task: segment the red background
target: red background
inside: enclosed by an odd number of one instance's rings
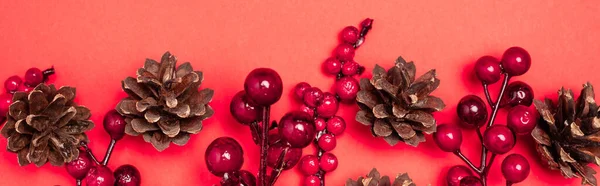
[[[204,71],[205,80],[202,86],[214,89],[216,93],[211,105],[216,109],[216,115],[205,122],[205,128],[184,147],[173,146],[161,153],[140,138],[128,137],[118,143],[109,167],[114,168],[126,163],[137,166],[143,177],[143,185],[210,185],[218,183],[219,179],[208,172],[204,163],[204,151],[211,141],[220,136],[230,136],[241,142],[245,152],[244,168],[256,172],[258,165],[258,147],[252,144],[248,129],[232,120],[228,108],[230,99],[243,85],[245,75],[255,67],[268,67],[277,70],[283,79],[286,93],[298,82],[305,81],[328,91],[334,80],[320,73],[320,66],[337,44],[337,34],[344,26],[357,24],[366,17],[375,18],[374,29],[369,34],[365,44],[357,51],[356,60],[370,71],[376,63],[388,68],[399,55],[416,62],[419,74],[436,67],[442,83],[434,94],[445,100],[448,108],[435,115],[439,123],[456,123],[455,108],[458,100],[468,94],[482,95],[482,91],[471,70],[475,59],[484,55],[500,56],[509,46],[521,46],[529,51],[534,62],[529,73],[515,79],[526,81],[534,88],[537,99],[555,95],[560,86],[579,90],[587,80],[599,86],[600,16],[600,4],[595,1],[479,1],[471,0],[443,1],[406,1],[354,2],[337,0],[332,1],[198,1],[178,2],[70,1],[34,3],[23,1],[3,1],[0,5],[0,79],[23,74],[30,67],[46,68],[54,65],[58,72],[52,83],[77,87],[77,102],[90,108],[97,127],[90,132],[91,148],[101,157],[110,141],[101,126],[103,115],[125,96],[120,87],[120,80],[133,75],[146,58],[158,59],[167,49],[177,56],[180,62],[190,61],[196,69]],[[369,129],[353,121],[357,107],[345,104],[339,113],[349,122],[346,132],[338,140],[338,145],[334,151],[341,163],[336,171],[327,175],[328,185],[342,185],[346,179],[366,174],[374,166],[387,176],[407,171],[418,185],[443,185],[443,176],[449,167],[462,162],[451,154],[440,151],[428,136],[427,142],[416,148],[405,145],[389,146],[382,140],[371,136]],[[71,185],[75,183],[61,167],[18,166],[15,154],[2,151],[0,155],[0,185]],[[579,185],[579,179],[565,180],[557,171],[550,171],[541,166],[533,148],[532,139],[522,136],[513,152],[524,154],[532,165],[530,177],[522,185]],[[288,111],[299,107],[289,94],[285,94],[279,103],[273,106],[272,118],[277,119]],[[464,152],[478,163],[479,147],[474,131],[465,132]],[[297,169],[283,173],[278,185],[298,185],[302,177]],[[490,185],[502,185],[503,179],[498,166],[504,156],[500,157],[491,171]],[[0,149],[6,148],[6,139],[0,138]],[[501,112],[498,122],[505,122],[505,112]],[[311,147],[304,152],[313,152]]]

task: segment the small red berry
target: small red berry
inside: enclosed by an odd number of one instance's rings
[[[312,108],[304,104],[302,104],[300,110],[305,113],[309,115],[310,117],[314,117],[315,109]]]
[[[313,175],[309,175],[311,176],[307,176],[304,181],[304,186],[320,186],[320,181],[318,177]]]
[[[512,76],[518,76],[523,74],[527,72],[529,69],[531,65],[531,58],[529,54],[525,49],[518,47],[512,47],[508,49],[504,52],[504,53],[501,61],[503,70],[509,75]]]
[[[329,58],[323,63],[323,68],[324,72],[330,75],[336,75],[339,73],[340,73],[342,67],[342,63],[337,59],[333,57]]]
[[[487,120],[488,113],[486,105],[482,99],[477,96],[473,95],[467,95],[460,100],[457,107],[457,114],[459,118],[462,122],[461,121],[461,126],[468,128],[478,128],[484,125]]]
[[[75,159],[72,161],[65,164],[65,168],[68,173],[74,178],[79,180],[84,179],[87,175],[89,170],[94,166],[90,158],[85,152],[81,151],[79,151],[79,156]]]
[[[319,117],[315,119],[315,126],[317,131],[322,131],[327,128],[327,124],[325,120],[325,119]]]
[[[499,60],[494,57],[490,56],[483,56],[476,61],[475,66],[475,72],[479,80],[486,84],[491,84],[495,83],[500,80],[501,75],[501,71],[500,64]]]
[[[353,46],[344,42],[336,47],[334,51],[336,58],[342,61],[350,61],[354,58],[355,54],[355,50]]]
[[[317,114],[321,117],[328,118],[333,116],[337,113],[339,104],[337,98],[331,93],[327,92],[323,94],[322,98],[318,104],[317,109]]]
[[[108,168],[105,166],[99,165],[91,168],[88,172],[86,179],[86,185],[89,186],[114,186],[115,182],[115,178],[112,171]]]
[[[220,177],[227,172],[236,171],[240,170],[242,166],[244,161],[243,154],[243,150],[239,143],[235,139],[228,137],[221,137],[214,140],[207,148],[205,154],[205,162],[209,171],[213,174]]]
[[[510,110],[507,116],[507,126],[513,131],[517,134],[521,135],[530,134],[533,130],[535,127],[537,123],[537,116],[534,111],[533,113],[528,107],[522,105],[518,105]]]
[[[262,120],[262,107],[256,106],[247,95],[244,91],[239,91],[232,99],[230,105],[230,112],[237,121],[242,124],[249,124],[256,121]]]
[[[454,152],[460,149],[462,141],[462,133],[460,129],[458,127],[446,124],[440,124],[442,125],[438,125],[437,130],[434,134],[434,140],[440,149],[447,152]]]
[[[123,138],[125,130],[126,123],[124,117],[116,111],[115,110],[111,110],[106,114],[104,118],[103,123],[104,128],[113,140],[119,140]]]
[[[487,129],[484,134],[483,138],[483,144],[492,152],[498,154],[502,154],[506,153],[511,150],[514,146],[516,141],[514,133],[507,127],[503,125],[494,125]]]
[[[342,69],[342,74],[348,76],[352,76],[358,74],[359,68],[359,64],[353,61],[348,61],[344,63],[343,62]]]
[[[450,168],[446,176],[446,181],[448,186],[459,186],[462,179],[469,176],[473,176],[473,174],[471,170],[467,167],[462,165],[457,165]]]
[[[269,106],[273,104],[278,101],[281,97],[283,90],[282,80],[277,72],[271,69],[267,68],[257,68],[250,72],[246,78],[244,85],[244,89],[250,99],[259,106]]]
[[[356,27],[352,26],[347,26],[341,31],[340,36],[341,41],[346,42],[344,43],[352,44],[356,43],[359,38],[359,31]]]
[[[44,78],[41,70],[37,68],[31,68],[27,70],[25,74],[25,84],[31,87],[35,87],[41,83],[42,83]]]
[[[323,97],[323,93],[320,89],[316,87],[312,87],[312,88],[305,90],[304,93],[303,100],[304,104],[312,108],[316,108],[318,104],[319,104]]]
[[[336,156],[331,153],[327,152],[328,153],[323,154],[320,160],[319,165],[322,170],[326,172],[330,172],[335,170],[337,168],[338,164],[338,160]]]
[[[331,134],[323,134],[318,140],[318,144],[321,149],[327,152],[333,150],[336,146],[336,137]]]
[[[12,93],[13,93],[18,90],[22,82],[21,78],[17,76],[11,76],[4,82],[4,86],[7,92]]]
[[[526,158],[521,155],[517,154],[511,154],[504,159],[501,165],[501,170],[506,180],[512,183],[518,183],[524,180],[528,177],[530,170],[530,166]]]
[[[141,184],[141,178],[140,173],[137,168],[131,165],[127,164],[121,166],[116,169],[114,173],[114,177],[116,178],[116,182],[115,186],[140,186]]]
[[[294,88],[294,91],[296,98],[300,99],[298,100],[303,100],[304,95],[305,91],[311,88],[311,87],[308,83],[304,82],[300,82],[302,83],[298,83]]]
[[[300,162],[300,168],[302,173],[304,173],[304,175],[311,175],[315,174],[320,170],[319,167],[319,160],[316,156],[312,155],[307,155],[302,158]]]
[[[344,132],[346,125],[345,121],[342,117],[338,116],[334,116],[327,121],[327,130],[331,133],[335,135],[340,135]]]
[[[13,103],[12,99],[12,95],[7,93],[5,93],[0,95],[0,115],[5,116],[6,116],[9,110],[10,105]]]
[[[315,137],[316,133],[316,128],[314,124],[314,119],[304,112],[294,111],[295,112],[290,112],[283,116],[279,123],[278,129],[279,133],[283,140],[287,141],[293,148],[303,148],[307,146],[312,142]]]
[[[356,100],[356,96],[360,88],[357,80],[351,77],[343,77],[335,82],[334,88],[336,93],[341,100],[347,102],[351,102]]]
[[[518,105],[531,106],[534,97],[534,93],[531,87],[527,84],[523,82],[519,81],[514,81],[509,84],[506,89],[505,93],[501,102],[503,107],[504,106],[508,106],[513,107]]]

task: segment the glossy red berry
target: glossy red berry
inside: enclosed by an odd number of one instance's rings
[[[239,143],[235,139],[228,137],[221,137],[214,140],[208,147],[205,153],[205,162],[209,171],[213,174],[217,176],[222,177],[224,173],[234,171],[240,170],[242,166],[244,161],[243,156],[243,150]]]
[[[116,182],[115,186],[140,186],[141,184],[141,177],[140,173],[137,168],[131,165],[127,164],[119,167],[115,170],[114,175]]]
[[[274,168],[278,166],[278,161],[281,154],[285,149],[289,149],[288,150],[284,158],[285,166],[282,168],[285,170],[289,169],[295,166],[298,162],[302,156],[302,149],[298,148],[291,148],[287,141],[282,140],[280,136],[276,134],[271,134],[273,135],[269,135],[269,141],[270,141],[268,150],[267,163],[268,167]]]
[[[447,152],[454,152],[460,149],[462,141],[462,134],[461,130],[457,127],[452,125],[444,124],[442,124],[437,126],[437,130],[434,134],[434,140],[440,149]]]
[[[309,115],[310,117],[314,117],[315,111],[316,109],[310,107],[304,104],[303,103],[300,107],[300,111],[305,113]]]
[[[79,180],[83,179],[87,176],[88,172],[94,165],[91,160],[89,156],[84,152],[80,151],[78,157],[72,161],[65,164],[65,168],[68,173],[74,178]]]
[[[342,61],[350,61],[354,58],[355,54],[355,50],[353,46],[349,44],[345,43],[342,43],[336,47],[334,51],[336,58]]]
[[[356,96],[360,88],[357,80],[351,77],[343,77],[335,82],[334,88],[337,96],[343,101],[347,102],[351,102],[356,100]]]
[[[38,85],[43,82],[44,76],[43,78],[43,74],[41,70],[37,68],[31,68],[26,71],[24,79],[25,79],[25,84],[31,87],[34,87]]]
[[[11,76],[4,82],[4,86],[7,92],[12,93],[13,93],[18,90],[22,82],[21,78],[17,76]]]
[[[357,42],[360,36],[359,34],[359,30],[356,27],[352,26],[347,26],[341,31],[340,36],[341,41],[349,44],[353,44]]]
[[[299,165],[300,165],[301,172],[305,175],[311,175],[315,174],[320,170],[319,165],[319,160],[316,156],[312,155],[307,155],[302,158]]]
[[[313,119],[307,114],[303,112],[295,111],[294,112],[290,112],[283,116],[279,123],[278,129],[279,133],[283,140],[287,141],[293,148],[303,148],[309,145],[315,137],[316,133],[316,128]]]
[[[272,69],[266,68],[257,68],[250,72],[246,78],[244,85],[244,89],[250,99],[259,106],[269,106],[273,104],[278,101],[281,97],[283,89],[282,81],[278,73]]]
[[[342,64],[337,58],[331,57],[332,58],[328,58],[323,64],[323,68],[324,72],[330,75],[336,75],[341,72]]]
[[[320,118],[316,118],[315,121],[315,126],[317,131],[322,131],[327,128],[327,124],[325,120],[326,119]]]
[[[317,109],[317,114],[321,117],[328,118],[333,116],[337,113],[339,105],[338,101],[334,94],[327,92],[325,93],[324,93],[321,100],[318,104]]]
[[[5,93],[0,95],[0,115],[5,116],[6,116],[9,110],[10,105],[13,103],[12,99],[12,95],[7,93]]]
[[[519,154],[511,154],[504,159],[501,165],[501,169],[502,173],[507,181],[513,183],[518,183],[524,180],[528,177],[530,170],[530,166],[526,158]]]
[[[105,166],[99,165],[91,168],[88,172],[86,179],[86,185],[89,186],[114,186],[115,182],[115,178],[112,171],[108,168]]]
[[[476,61],[475,65],[474,70],[479,80],[486,84],[491,84],[495,83],[500,80],[501,75],[502,71],[500,67],[500,63],[499,60],[494,57],[490,56],[483,56]]]
[[[483,185],[482,181],[478,178],[474,176],[466,176],[468,177],[464,177],[460,182],[460,186],[483,186]]]
[[[327,130],[331,133],[335,135],[341,135],[344,131],[346,127],[346,125],[345,121],[342,117],[338,116],[334,116],[327,121]]]
[[[338,160],[336,156],[331,153],[324,153],[321,157],[320,162],[319,160],[319,165],[322,170],[326,172],[330,172],[335,170],[337,168],[338,164]]]
[[[115,110],[111,110],[106,114],[104,118],[103,123],[104,128],[113,140],[119,140],[123,138],[125,130],[126,123],[124,117],[116,111]]]
[[[525,49],[518,47],[511,47],[504,52],[501,62],[503,70],[509,75],[512,76],[518,76],[523,74],[526,73],[529,69],[531,65],[531,58],[529,54]]]
[[[448,186],[459,186],[462,179],[469,176],[473,176],[473,172],[467,167],[462,165],[457,165],[450,168],[446,176],[446,181]]]
[[[510,110],[507,116],[507,126],[513,131],[517,134],[522,135],[526,135],[530,134],[535,127],[537,123],[537,117],[536,113],[532,111],[527,107],[522,105],[518,105]]]
[[[484,125],[487,119],[488,114],[487,110],[486,105],[482,99],[477,96],[473,95],[467,95],[460,100],[457,107],[457,114],[459,118],[462,122],[461,121],[462,126],[469,128],[478,128]]]
[[[311,176],[307,176],[304,181],[304,186],[320,186],[320,181],[318,177],[313,175],[309,175]]]
[[[511,82],[507,87],[504,94],[502,101],[502,106],[508,106],[513,107],[518,105],[531,106],[532,102],[533,102],[534,94],[533,89],[527,84],[523,82],[519,81],[514,81],[516,82]]]
[[[336,146],[336,137],[331,134],[324,134],[320,136],[318,140],[318,146],[323,150],[327,152],[333,150]]]
[[[311,87],[308,83],[304,82],[300,82],[302,83],[298,83],[294,88],[294,93],[297,99],[298,98],[299,100],[303,100],[304,95],[305,91],[311,88]]]
[[[487,129],[484,134],[483,138],[483,142],[486,148],[492,152],[498,154],[503,154],[511,150],[514,146],[516,141],[514,133],[507,127],[503,125],[494,125]]]
[[[348,61],[344,63],[343,62],[342,69],[342,74],[348,76],[352,76],[358,74],[359,68],[360,67],[359,64],[353,61]]]
[[[230,112],[235,119],[240,123],[245,124],[249,124],[253,122],[262,120],[262,111],[263,111],[262,107],[256,106],[251,101],[244,91],[240,91],[233,97],[230,106]]]
[[[313,88],[308,89],[305,91],[304,92],[303,100],[304,104],[312,108],[316,108],[323,98],[323,93],[320,89],[316,87],[311,87]]]

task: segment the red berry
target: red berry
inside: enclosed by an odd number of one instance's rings
[[[317,114],[321,117],[328,118],[333,116],[337,113],[338,107],[339,106],[337,98],[331,93],[328,92],[324,93],[321,100],[318,104],[317,109]]]
[[[372,27],[373,19],[368,18],[364,20],[363,20],[360,25],[362,25],[360,26],[364,28],[368,28]]]
[[[519,81],[514,81],[516,82],[511,82],[507,87],[502,100],[502,106],[508,106],[513,107],[517,105],[531,106],[529,105],[531,105],[533,101],[534,95],[532,88],[527,84],[523,82]]]
[[[327,121],[327,130],[331,133],[335,135],[340,135],[344,132],[346,125],[345,121],[342,117],[338,116],[334,116]]]
[[[245,124],[249,124],[256,121],[262,120],[262,107],[256,106],[252,103],[250,99],[244,91],[240,91],[233,97],[230,106],[230,112],[239,123]]]
[[[334,51],[336,58],[342,61],[350,61],[354,58],[355,54],[355,50],[353,46],[344,42],[336,47]]]
[[[316,110],[304,104],[302,104],[300,110],[305,113],[309,115],[310,117],[314,117],[315,111]]]
[[[21,78],[17,76],[11,76],[5,81],[4,86],[7,92],[12,93],[13,93],[18,90],[22,82]]]
[[[325,72],[326,73],[330,75],[336,75],[339,73],[340,73],[342,67],[342,63],[337,59],[333,57],[329,58],[323,63],[323,69]]]
[[[348,76],[352,76],[358,74],[359,68],[359,64],[353,61],[348,61],[344,63],[343,62],[342,69],[342,74]]]
[[[494,57],[490,56],[483,56],[476,61],[475,66],[475,72],[479,80],[486,84],[491,84],[495,83],[500,80],[501,75],[501,71],[500,64],[499,60]]]
[[[486,148],[487,148],[492,152],[498,154],[503,154],[509,151],[514,147],[515,143],[515,137],[512,131],[507,127],[503,125],[494,125],[486,130],[483,137],[483,142]]]
[[[518,183],[524,180],[528,177],[530,170],[530,166],[526,158],[521,155],[517,154],[511,154],[504,159],[501,165],[501,169],[502,173],[507,181],[513,183]]]
[[[141,178],[140,173],[137,168],[131,165],[126,164],[119,167],[115,170],[114,175],[116,182],[115,186],[140,186],[141,184]]]
[[[325,120],[326,119],[320,118],[316,118],[315,121],[315,126],[317,131],[322,131],[327,128],[327,124]]]
[[[302,155],[302,149],[298,148],[291,148],[287,141],[281,140],[280,136],[276,134],[270,134],[269,137],[270,144],[269,144],[267,160],[267,165],[272,168],[277,167],[277,162],[282,152],[286,149],[288,150],[284,158],[285,166],[283,167],[284,171],[293,167],[297,164],[300,159]]]
[[[459,118],[462,122],[461,121],[462,126],[469,128],[478,128],[484,125],[487,120],[487,116],[488,114],[487,110],[486,105],[482,99],[477,96],[473,95],[467,95],[460,100],[457,107],[457,114]]]
[[[7,93],[5,93],[0,95],[0,115],[2,116],[6,116],[9,110],[10,105],[13,103],[12,99],[12,95]]]
[[[243,150],[239,143],[235,139],[228,137],[221,137],[214,140],[207,148],[205,155],[205,162],[209,171],[213,174],[217,176],[222,177],[224,173],[234,171],[240,170],[242,166],[244,161],[243,156]]]
[[[65,164],[65,168],[68,173],[74,178],[79,180],[84,179],[87,175],[89,170],[94,166],[90,158],[85,152],[81,151],[80,151],[78,157],[72,161]]]
[[[89,186],[114,186],[115,182],[115,178],[112,171],[108,168],[105,166],[99,165],[91,168],[88,172],[86,179],[86,185]]]
[[[111,137],[111,139],[115,140],[119,140],[123,138],[125,130],[126,123],[124,117],[116,111],[115,110],[111,110],[106,114],[104,118],[103,123],[104,128]]]
[[[304,95],[305,91],[311,88],[311,87],[308,83],[304,82],[300,82],[302,83],[298,83],[294,88],[294,92],[296,96],[299,100],[303,100]]]
[[[471,170],[467,167],[462,165],[457,165],[450,168],[446,176],[446,181],[448,186],[459,186],[462,179],[469,176],[473,176],[473,174]]]
[[[37,68],[31,68],[27,70],[25,74],[25,84],[31,87],[35,87],[41,83],[42,83],[44,78],[41,70]]]
[[[518,105],[510,110],[507,116],[507,126],[513,131],[517,134],[521,135],[530,134],[535,127],[537,123],[536,124],[537,119],[537,115],[529,109],[529,107]]]
[[[462,141],[462,133],[460,129],[458,127],[446,124],[440,124],[442,125],[438,125],[437,130],[434,134],[434,140],[440,149],[447,152],[454,152],[460,149]]]
[[[309,175],[311,176],[307,176],[304,181],[304,186],[320,186],[320,181],[318,177],[313,175]]]
[[[467,176],[469,177],[464,177],[460,182],[460,186],[483,186],[483,185],[482,181],[478,178],[474,176]]]
[[[512,76],[518,76],[523,74],[527,72],[529,69],[531,65],[531,58],[529,54],[525,49],[518,47],[512,47],[508,49],[504,52],[504,53],[501,61],[503,70],[509,75]]]
[[[24,84],[21,84],[18,89],[17,91],[21,92],[25,92],[27,93],[31,92],[34,88],[35,87],[30,87]]]
[[[281,78],[277,72],[271,69],[265,68],[257,68],[250,72],[246,78],[244,85],[244,89],[250,99],[259,106],[269,106],[273,104],[278,101],[281,97],[283,89],[282,82]]]
[[[302,173],[304,173],[304,175],[311,175],[315,174],[320,170],[319,167],[319,160],[316,156],[312,155],[307,155],[302,158],[300,162],[300,168]]]
[[[325,151],[329,151],[333,150],[336,146],[336,137],[331,134],[323,134],[318,140],[318,144],[321,149]]]
[[[251,173],[245,170],[241,170],[239,171],[235,171],[226,173],[223,178],[221,182],[221,186],[256,186],[257,182],[256,177]]]
[[[326,172],[330,172],[335,170],[337,168],[338,164],[338,160],[336,156],[331,153],[330,153],[326,152],[328,153],[323,154],[319,162],[319,165],[322,170]]]
[[[283,116],[279,123],[279,133],[283,140],[288,141],[292,148],[303,148],[309,145],[315,137],[316,131],[313,119],[307,114],[303,112],[293,111],[295,112],[290,112]]]
[[[341,41],[346,42],[344,43],[352,44],[356,43],[359,38],[359,31],[356,27],[352,26],[347,26],[341,31],[340,36]]]
[[[320,89],[316,87],[311,87],[313,88],[308,89],[305,91],[304,92],[303,100],[304,104],[312,108],[316,108],[318,104],[319,104],[323,97],[323,93]]]
[[[342,101],[349,102],[355,101],[356,97],[357,94],[360,88],[357,80],[351,77],[343,77],[335,82],[334,88],[337,95]]]

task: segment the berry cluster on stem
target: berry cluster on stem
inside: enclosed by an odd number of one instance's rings
[[[9,107],[12,103],[12,98],[14,93],[19,92],[29,92],[33,90],[36,86],[42,83],[47,83],[49,76],[53,75],[55,72],[54,68],[52,67],[43,71],[39,69],[34,67],[27,70],[25,74],[23,79],[16,75],[11,76],[4,81],[4,87],[6,92],[0,94],[0,126],[6,121],[6,117]]]

